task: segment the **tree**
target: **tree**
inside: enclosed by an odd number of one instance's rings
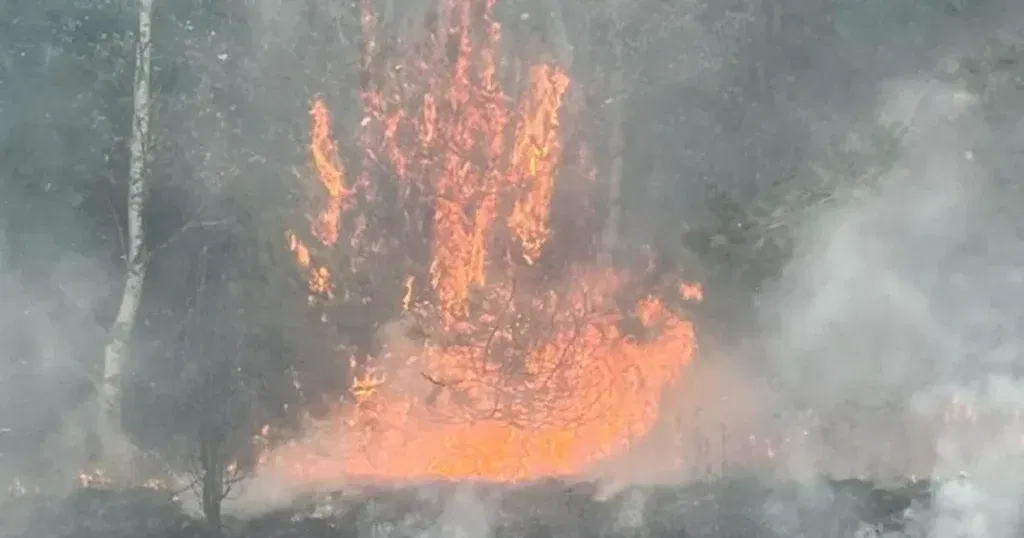
[[[189,355],[192,374],[191,386],[187,390],[194,427],[191,437],[191,486],[200,499],[202,511],[210,524],[216,527],[221,526],[221,505],[236,483],[240,481],[252,467],[254,461],[242,450],[249,447],[250,398],[243,367],[239,362],[246,336],[239,309],[231,308],[236,303],[226,266],[230,253],[232,239],[223,236],[212,245],[217,252],[211,253],[211,245],[202,245],[193,268],[194,294],[187,315],[183,352]]]
[[[610,42],[612,53],[607,67],[606,84],[609,129],[607,147],[611,161],[608,166],[606,183],[608,210],[607,219],[603,231],[603,247],[606,253],[612,253],[619,242],[621,215],[623,169],[626,149],[624,135],[623,97],[626,83],[623,47],[623,39],[614,14],[607,17],[607,38]]]
[[[125,259],[127,270],[121,299],[105,350],[101,386],[98,395],[99,401],[97,433],[106,465],[122,460],[130,453],[130,443],[124,434],[121,423],[121,376],[127,357],[128,342],[134,326],[141,299],[147,261],[143,223],[143,212],[146,200],[148,151],[150,143],[150,119],[151,95],[150,91],[153,0],[139,0],[138,33],[136,37],[135,54],[132,130],[130,146],[130,165],[127,204],[127,231]]]

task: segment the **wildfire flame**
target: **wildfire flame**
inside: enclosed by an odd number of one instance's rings
[[[397,333],[374,358],[347,357],[356,373],[350,383],[349,397],[322,434],[328,455],[299,443],[273,451],[274,462],[302,479],[330,481],[354,477],[406,480],[438,478],[512,481],[573,474],[604,458],[619,454],[654,427],[662,394],[694,354],[694,328],[671,304],[703,299],[698,284],[676,281],[668,301],[636,289],[633,277],[610,269],[569,263],[560,275],[541,274],[540,259],[558,251],[549,220],[563,153],[560,113],[571,79],[554,62],[539,62],[528,69],[524,94],[513,100],[502,88],[498,57],[502,26],[493,18],[493,0],[479,10],[465,0],[446,0],[445,27],[430,35],[427,46],[403,57],[400,65],[384,69],[389,79],[379,83],[364,74],[362,100],[366,115],[358,141],[365,157],[354,190],[345,184],[345,172],[330,130],[330,115],[323,99],[312,104],[311,161],[324,192],[310,232],[321,246],[311,250],[294,232],[287,236],[298,265],[308,273],[310,295],[328,299],[345,288],[349,277],[370,267],[369,260],[387,250],[404,252],[407,273],[393,284]],[[313,263],[316,249],[334,251],[349,216],[364,226],[348,234],[347,263]],[[364,229],[368,214],[389,214],[397,208],[387,240],[372,240]],[[364,1],[364,71],[375,65],[372,14]],[[383,181],[371,172],[381,166],[392,173]],[[394,191],[389,200],[375,194]]]
[[[517,129],[512,159],[515,180],[519,182],[520,195],[509,218],[509,226],[520,241],[524,259],[531,264],[538,258],[549,235],[547,223],[554,186],[554,180],[561,157],[561,146],[558,134],[558,112],[569,83],[568,76],[548,64],[532,67],[530,74],[530,91],[520,110],[520,123]]]
[[[311,148],[312,158],[319,179],[326,192],[326,201],[314,224],[314,234],[324,245],[333,246],[338,242],[340,231],[340,219],[342,210],[349,192],[345,185],[345,174],[331,130],[331,116],[326,105],[321,99],[316,99],[310,113],[313,120],[311,137],[312,141]]]

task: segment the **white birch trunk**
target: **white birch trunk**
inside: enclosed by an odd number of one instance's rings
[[[139,26],[135,54],[132,138],[130,144],[130,163],[127,205],[127,273],[119,307],[105,350],[97,432],[104,452],[102,456],[105,462],[118,464],[116,459],[127,455],[122,452],[130,447],[123,433],[121,421],[121,373],[127,358],[129,340],[134,326],[141,297],[146,265],[146,256],[142,215],[147,187],[147,173],[146,169],[150,122],[151,20],[153,0],[139,0]]]

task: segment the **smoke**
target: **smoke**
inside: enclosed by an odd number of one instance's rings
[[[901,15],[895,2],[845,13],[839,32],[849,32],[835,58],[827,56],[830,46],[821,46],[823,60],[795,78],[806,83],[754,114],[750,102],[736,107],[775,126],[787,114],[819,115],[830,131],[823,133],[809,120],[812,141],[848,131],[846,146],[857,147],[857,131],[866,126],[901,135],[894,162],[871,163],[886,168],[882,174],[864,168],[835,172],[878,179],[841,192],[809,213],[800,224],[795,257],[785,268],[783,276],[758,297],[764,332],[737,353],[755,356],[750,360],[710,357],[685,372],[682,383],[669,394],[662,428],[628,457],[593,471],[615,491],[624,484],[677,482],[727,471],[729,463],[773,455],[783,477],[812,481],[822,475],[888,477],[966,477],[939,491],[940,528],[956,518],[957,509],[976,517],[970,502],[1012,498],[1017,493],[983,462],[997,461],[1011,470],[1015,439],[994,434],[1015,419],[1022,387],[1015,377],[1020,347],[1018,335],[1022,246],[1005,205],[1012,198],[997,145],[1013,135],[991,121],[980,94],[961,81],[951,82],[947,65],[956,65],[963,48],[978,46],[934,15],[917,10],[911,16],[928,34],[917,44],[905,35],[857,35],[871,25],[856,18],[867,14],[872,21]],[[728,155],[716,158],[689,158],[683,169],[699,174],[709,160],[730,170],[746,162],[739,152],[747,148],[727,137],[744,135],[700,129],[698,137]],[[695,462],[677,473],[664,473],[657,464],[682,453]],[[733,177],[756,176],[770,159],[749,162],[754,170],[736,169]],[[740,43],[714,47],[715,58],[739,54]],[[397,355],[407,354],[397,333],[387,329],[383,338],[395,344]],[[856,117],[862,101],[877,101],[870,117]],[[984,417],[968,428],[962,415],[967,407]],[[893,76],[936,64],[939,68],[921,75]],[[712,39],[697,31],[686,36],[709,46]],[[988,519],[1010,520],[1007,512],[994,509]],[[888,46],[885,59],[874,50],[880,40]],[[936,45],[936,34],[943,33],[938,53],[922,50]],[[719,74],[708,85],[727,84],[727,76]],[[691,106],[690,119],[706,108]]]
[[[882,178],[877,191],[818,217],[803,231],[795,260],[789,264],[781,282],[764,303],[780,314],[775,345],[781,350],[771,354],[780,375],[813,403],[853,400],[864,403],[880,403],[951,376],[961,360],[959,332],[963,317],[946,314],[957,298],[956,279],[970,279],[972,256],[957,254],[974,242],[985,239],[976,222],[969,222],[972,191],[982,177],[968,156],[971,150],[956,138],[960,126],[953,121],[947,125],[926,125],[914,132],[901,162]],[[941,88],[920,90],[912,84],[897,93],[897,100],[924,101],[946,92]],[[952,102],[956,97],[944,95],[928,114],[944,114],[943,100]]]
[[[771,139],[789,139],[774,132],[792,111],[820,113],[809,101],[827,93],[826,106],[847,123],[902,133],[896,159],[875,182],[844,191],[801,221],[795,256],[781,278],[759,296],[765,334],[735,353],[754,359],[713,356],[689,367],[667,398],[660,428],[626,457],[593,470],[593,476],[609,483],[606,494],[629,484],[674,483],[730,472],[732,463],[770,461],[784,477],[812,481],[820,475],[939,477],[933,526],[936,538],[970,535],[1000,537],[1014,534],[1022,490],[1014,479],[1021,467],[1018,415],[1024,403],[1024,382],[1019,380],[1024,243],[1017,229],[1016,163],[1006,155],[1021,136],[1011,120],[996,120],[978,90],[950,80],[945,57],[934,74],[892,78],[891,71],[912,73],[922,66],[917,50],[930,45],[900,43],[900,37],[874,35],[843,43],[842,63],[800,79],[820,78],[796,97],[773,95],[772,107],[729,106],[765,124]],[[72,473],[81,444],[80,432],[50,435],[60,423],[85,423],[63,412],[75,403],[39,395],[74,394],[85,349],[100,350],[104,328],[90,315],[109,290],[117,290],[116,271],[77,252],[88,250],[75,234],[92,226],[79,208],[84,190],[60,182],[70,165],[96,160],[84,143],[98,127],[70,129],[58,122],[94,115],[70,106],[93,107],[78,89],[93,82],[58,79],[57,74],[76,70],[54,62],[64,57],[48,44],[39,77],[2,77],[6,100],[20,105],[0,110],[0,129],[5,151],[19,155],[34,151],[31,175],[4,161],[0,201],[0,343],[11,359],[0,367],[0,391],[6,396],[0,428],[0,482],[26,467],[23,459],[7,466],[9,455],[35,452],[40,465],[64,461]],[[215,86],[239,71],[265,86],[257,115],[282,126],[299,117],[310,89],[343,84],[338,50],[317,50],[311,36],[334,32],[338,43],[351,46],[355,29],[338,22],[349,15],[327,11],[318,28],[306,23],[295,3],[263,0],[249,4],[256,60],[211,39],[188,47],[204,53],[189,60],[207,79],[185,98],[216,110]],[[769,160],[743,159],[748,123],[739,134],[703,125],[727,122],[695,91],[684,106],[647,88],[662,101],[637,113],[664,117],[666,102],[685,109],[688,139],[664,135],[653,153],[681,150],[685,175],[755,176]],[[696,17],[686,17],[687,29],[658,52],[680,65],[647,57],[650,87],[676,76],[692,87],[717,95],[730,80],[726,68],[742,53],[743,17],[729,15],[734,27],[704,28]],[[494,506],[476,490],[418,491],[435,519],[427,527],[436,535],[486,536]],[[231,136],[215,114],[179,128],[188,160],[203,177],[219,177],[225,164],[216,160],[252,141]],[[245,517],[263,513],[318,492],[315,486],[290,482],[269,472],[243,485],[227,509]],[[873,117],[846,118],[837,71],[858,72],[853,100],[878,98]],[[419,351],[400,321],[380,329],[386,357],[399,362]],[[616,524],[623,529],[642,527],[643,495],[634,492]],[[650,198],[673,206],[661,220],[676,222],[681,202],[652,188]],[[623,19],[653,7],[614,2]],[[876,38],[890,45],[885,65],[877,67]],[[413,392],[430,388],[415,375],[401,386]],[[688,462],[670,474],[659,465],[680,456]],[[686,205],[699,205],[695,189],[685,188]],[[265,145],[293,146],[275,133]],[[44,356],[25,369],[21,354]],[[2,66],[21,63],[13,47]],[[956,49],[962,40],[953,36],[943,45]],[[78,133],[53,144],[57,132]],[[107,211],[105,199],[88,211]],[[663,94],[686,93],[674,86]]]
[[[781,427],[783,418],[776,413],[780,407],[777,395],[766,381],[751,373],[742,361],[720,355],[706,360],[695,361],[685,367],[678,382],[665,392],[657,425],[645,438],[633,444],[625,454],[600,463],[588,471],[585,476],[600,483],[599,498],[608,499],[632,486],[675,485],[741,473],[768,470],[772,451],[779,449],[773,442],[784,437]]]
[[[812,410],[819,417],[817,434],[787,460],[791,471],[796,476],[933,477],[937,482],[932,536],[1015,536],[1024,489],[1010,478],[1020,468],[1022,451],[1020,413],[1024,390],[1021,372],[1022,271],[1024,244],[1012,216],[1021,201],[997,156],[1007,143],[1020,142],[1019,130],[991,120],[989,96],[925,75],[882,83],[875,124],[902,134],[896,161],[873,183],[842,193],[841,202],[822,206],[801,225],[795,258],[787,265],[782,278],[761,296],[769,370],[781,388],[784,407]]]
[[[103,167],[105,155],[99,140],[112,139],[111,122],[105,115],[103,96],[105,63],[82,70],[79,59],[90,52],[92,26],[70,24],[94,16],[98,26],[109,24],[117,15],[113,9],[100,15],[98,9],[43,1],[29,6],[4,6],[0,72],[0,216],[0,500],[17,477],[31,485],[62,490],[72,486],[86,455],[79,408],[89,399],[102,352],[103,328],[96,317],[116,282],[116,269],[103,254],[118,241],[98,225],[111,211],[105,199],[94,196],[102,191],[85,178]],[[41,479],[35,485],[28,475]]]
[[[66,253],[59,257],[43,280],[33,279],[29,284],[17,271],[0,269],[0,334],[7,356],[0,370],[0,389],[4,396],[0,417],[0,482],[6,487],[20,480],[39,487],[61,491],[72,486],[85,463],[87,440],[85,427],[89,418],[82,412],[92,393],[92,380],[96,374],[85,354],[101,350],[103,331],[91,318],[90,313],[99,300],[97,293],[110,285],[103,271],[88,259],[73,253]]]

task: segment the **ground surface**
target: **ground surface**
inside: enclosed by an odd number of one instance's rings
[[[736,479],[681,487],[641,488],[621,492],[608,499],[596,499],[593,486],[549,483],[513,489],[495,486],[444,485],[327,495],[300,500],[288,507],[246,520],[228,518],[220,535],[251,538],[362,538],[419,536],[443,538],[462,536],[469,538],[500,537],[767,537],[914,536],[927,534],[923,521],[930,502],[930,486],[923,482],[885,489],[863,481],[827,481],[812,487]],[[85,488],[61,500],[25,496],[0,507],[0,538],[201,538],[219,535],[185,514],[168,493],[150,490],[108,491]]]

